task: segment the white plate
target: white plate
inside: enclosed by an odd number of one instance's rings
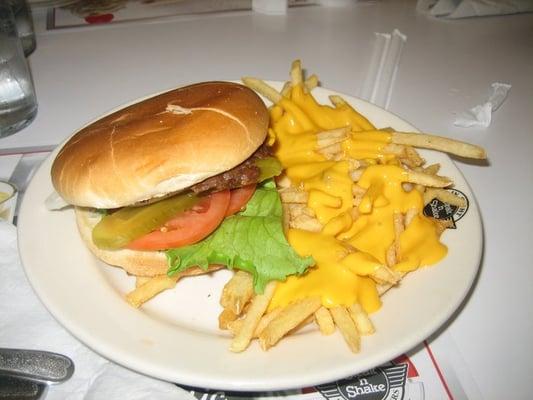
[[[121,297],[133,286],[134,281],[119,269],[110,267],[96,260],[85,247],[78,235],[72,210],[48,211],[43,203],[52,190],[50,170],[53,155],[44,162],[27,189],[19,218],[19,244],[22,261],[29,279],[37,294],[56,319],[81,341],[105,357],[139,372],[165,380],[199,387],[232,390],[278,390],[326,383],[373,368],[392,359],[419,344],[443,324],[459,306],[468,292],[477,273],[482,250],[482,233],[480,216],[473,194],[459,171],[446,155],[424,150],[423,155],[428,161],[441,163],[443,175],[452,177],[455,186],[469,198],[469,210],[457,224],[458,229],[445,232],[442,239],[449,247],[449,255],[438,265],[421,269],[405,278],[400,288],[391,290],[384,296],[382,309],[372,316],[377,332],[372,336],[363,338],[361,354],[351,354],[338,332],[330,336],[322,336],[316,331],[309,330],[285,339],[266,353],[255,343],[242,354],[229,353],[229,337],[217,329],[218,301],[221,289],[231,273],[221,270],[213,275],[183,279],[175,289],[163,293],[139,310],[131,308]],[[414,127],[396,116],[369,103],[344,95],[346,99],[379,127],[391,126],[398,130],[415,131]],[[327,96],[336,93],[318,87],[313,93],[321,103],[328,102]]]

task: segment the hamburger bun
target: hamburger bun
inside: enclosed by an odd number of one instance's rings
[[[126,206],[178,192],[206,179],[226,171],[246,160],[265,140],[268,127],[268,112],[264,104],[255,92],[243,85],[227,82],[205,82],[165,92],[112,113],[80,130],[68,140],[58,154],[52,166],[52,181],[55,189],[65,201],[76,206],[110,209]]]
[[[104,250],[97,247],[92,241],[92,230],[102,217],[95,209],[115,209],[165,197],[184,190],[206,179],[232,169],[246,160],[258,149],[265,140],[268,128],[268,112],[263,102],[254,91],[242,85],[228,82],[205,82],[165,92],[116,111],[86,126],[72,136],[62,147],[53,163],[51,171],[52,183],[58,194],[68,203],[74,205],[77,223],[82,239],[93,254],[107,264],[121,267],[128,273],[138,276],[153,276],[166,274],[169,268],[164,251],[141,251],[128,249]],[[181,275],[195,275],[208,272],[193,266]],[[209,267],[209,272],[222,267],[215,264]]]

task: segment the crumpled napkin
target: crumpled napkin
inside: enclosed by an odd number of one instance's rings
[[[472,17],[489,16],[504,15],[527,12],[533,12],[533,2],[530,0],[508,0],[504,1],[500,0],[418,0],[417,5],[417,10],[428,14],[435,17],[451,19]]]
[[[59,400],[126,399],[130,400],[151,399],[171,400],[182,399],[195,399],[191,394],[171,383],[157,380],[134,372],[110,362],[101,357],[79,342],[58,324],[39,301],[27,281],[19,259],[17,247],[17,235],[15,226],[0,218],[0,347],[40,349],[65,354],[75,362],[75,373],[69,381],[49,388],[46,399]]]
[[[454,125],[462,127],[482,127],[484,128],[489,126],[492,120],[492,113],[498,109],[506,99],[511,86],[510,84],[496,82],[491,84],[491,87],[489,97],[486,102],[475,106],[469,110],[458,115],[454,122]]]

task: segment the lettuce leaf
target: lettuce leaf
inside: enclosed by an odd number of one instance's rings
[[[245,210],[227,218],[223,222],[211,235],[196,244],[166,251],[169,267],[168,274],[172,275],[183,271],[192,266],[199,266],[206,270],[210,264],[222,264],[231,269],[236,268],[247,271],[254,276],[254,289],[256,293],[262,293],[267,283],[273,280],[285,280],[287,276],[304,273],[308,267],[314,264],[312,257],[300,257],[291,247],[284,236],[282,224],[282,209],[280,197],[272,180],[268,180],[257,188],[252,198],[248,203]]]

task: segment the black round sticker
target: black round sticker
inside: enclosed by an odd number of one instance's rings
[[[440,220],[447,220],[451,222],[449,228],[456,229],[456,222],[460,220],[466,213],[469,207],[469,203],[468,199],[464,193],[456,189],[446,189],[450,192],[465,201],[465,207],[460,207],[444,202],[437,198],[432,199],[424,208],[423,212],[426,216]]]

